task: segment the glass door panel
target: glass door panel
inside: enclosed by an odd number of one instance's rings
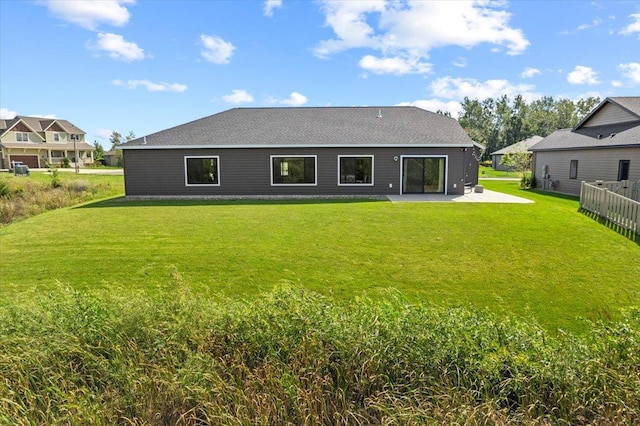
[[[445,157],[408,157],[403,159],[403,193],[411,194],[432,193],[444,193],[445,185]]]

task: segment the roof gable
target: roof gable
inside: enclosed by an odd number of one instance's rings
[[[615,97],[613,98],[607,98],[592,110],[573,130],[577,130],[581,128],[601,126],[640,121],[640,97]]]
[[[294,108],[235,108],[146,136],[121,145],[122,149],[201,147],[258,147],[281,146],[327,146],[412,145],[471,146],[473,142],[455,119],[414,107],[298,107]]]

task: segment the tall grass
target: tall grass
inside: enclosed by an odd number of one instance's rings
[[[592,332],[578,338],[571,335],[550,336],[536,323],[499,318],[483,311],[423,307],[407,304],[400,294],[391,294],[385,303],[361,299],[347,306],[288,285],[251,301],[228,300],[192,293],[175,271],[172,284],[153,294],[122,292],[83,294],[61,288],[47,295],[27,295],[24,304],[14,303],[0,309],[0,423],[31,424],[447,424],[638,424],[640,415],[640,310],[628,310],[621,321],[612,325],[594,325]]]
[[[91,200],[115,195],[122,191],[122,183],[100,182],[91,181],[92,177],[81,179],[74,177],[63,177],[54,169],[51,174],[44,179],[40,177],[10,177],[0,176],[0,225],[7,224],[52,210],[77,204]]]

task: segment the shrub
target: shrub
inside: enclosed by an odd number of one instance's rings
[[[70,168],[71,164],[69,158],[65,157],[62,160],[62,167],[65,168]]]
[[[640,310],[627,311],[620,323],[594,326],[593,332],[582,338],[569,335],[551,336],[534,323],[497,318],[482,311],[409,306],[398,294],[379,304],[362,298],[344,307],[322,296],[287,286],[252,302],[220,299],[214,300],[191,293],[176,271],[171,271],[174,281],[154,294],[132,294],[122,289],[110,289],[110,293],[83,294],[61,289],[47,296],[37,294],[22,305],[0,307],[0,418],[20,424],[415,424],[635,424],[640,421]]]
[[[51,169],[51,187],[54,188],[58,188],[62,186],[62,182],[61,177],[59,173],[59,171],[57,167],[55,167]]]
[[[520,183],[520,188],[525,189],[530,189],[535,187],[535,179],[531,174],[526,174],[522,176]]]

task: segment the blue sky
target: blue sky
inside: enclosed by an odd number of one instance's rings
[[[456,118],[461,99],[524,95],[529,102],[544,95],[575,100],[587,96],[640,96],[640,1],[420,1],[404,0],[294,1],[283,0],[247,1],[42,0],[36,1],[0,0],[0,118],[10,118],[16,114],[65,118],[87,132],[87,141],[100,141],[106,146],[111,130],[141,136],[235,107],[361,106],[414,105],[430,110],[449,110]]]

